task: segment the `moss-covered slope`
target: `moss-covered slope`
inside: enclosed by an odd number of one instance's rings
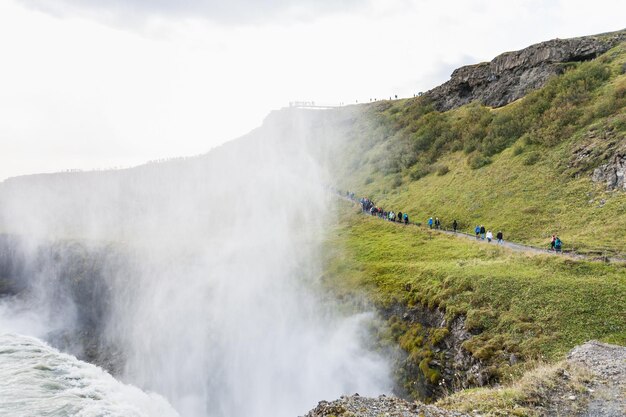
[[[384,208],[411,213],[413,220],[422,221],[431,216],[439,216],[447,226],[456,218],[464,229],[469,230],[479,223],[493,230],[502,230],[509,239],[537,245],[546,245],[553,233],[560,234],[566,248],[603,253],[626,254],[626,193],[622,185],[615,190],[591,179],[594,169],[626,154],[626,43],[622,43],[596,59],[588,62],[563,64],[564,74],[551,79],[546,86],[505,107],[493,109],[474,103],[446,112],[436,111],[427,97],[374,103],[363,107],[348,125],[342,124],[346,139],[337,148],[332,163],[335,182],[339,188],[352,190],[360,196],[368,196]]]
[[[341,213],[328,239],[326,283],[339,297],[363,295],[385,313],[389,328],[379,335],[398,344],[408,356],[399,375],[406,389],[419,398],[430,392],[437,396],[437,391],[417,390],[415,381],[426,381],[453,389],[460,381],[444,380],[443,368],[453,365],[446,356],[444,342],[456,318],[462,318],[465,329],[472,335],[461,345],[486,372],[489,381],[502,380],[518,374],[524,363],[541,359],[552,361],[560,358],[575,345],[591,339],[626,345],[626,266],[592,262],[550,255],[533,255],[512,252],[508,249],[445,235],[414,226],[406,226],[359,214],[358,208],[342,203]],[[417,306],[446,312],[444,326],[428,328],[402,314]]]

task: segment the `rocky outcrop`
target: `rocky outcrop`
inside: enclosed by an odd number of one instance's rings
[[[19,240],[13,236],[0,234],[0,298],[8,296],[14,296],[20,293],[26,289],[27,285],[26,280],[22,278],[25,276],[25,261],[23,252],[20,248]]]
[[[621,42],[626,41],[626,30],[607,34],[567,39],[556,39],[540,43],[518,51],[504,53],[489,62],[462,67],[454,71],[449,81],[425,93],[433,102],[435,107],[441,111],[452,109],[476,101],[491,107],[501,107],[522,97],[531,91],[540,88],[553,76],[563,71],[563,64],[570,62],[579,62],[593,59],[604,53]]]
[[[594,170],[592,176],[592,181],[599,183],[604,183],[609,190],[618,190],[626,191],[626,183],[625,179],[626,173],[626,154],[615,154],[608,163],[602,165]]]
[[[312,410],[303,417],[378,417],[382,416],[391,417],[463,417],[468,415],[416,402],[410,402],[394,397],[389,397],[382,395],[376,398],[372,398],[362,397],[357,394],[350,396],[344,396],[337,400],[329,402],[327,401],[322,401]]]
[[[544,365],[531,370],[510,385],[488,389],[475,396],[470,392],[459,397],[449,396],[433,405],[426,405],[420,402],[410,402],[399,398],[382,395],[376,398],[361,397],[357,394],[342,397],[334,401],[322,401],[304,417],[377,417],[381,416],[396,417],[456,417],[472,415],[478,417],[484,415],[500,416],[517,415],[528,415],[545,417],[558,416],[603,417],[622,417],[626,408],[626,398],[623,394],[626,388],[626,347],[607,344],[595,341],[590,341],[576,347],[569,353],[567,360],[553,365]],[[455,410],[466,410],[471,414],[466,414]]]
[[[433,400],[441,397],[452,391],[460,389],[487,385],[495,380],[490,366],[475,357],[462,345],[473,336],[466,328],[464,316],[459,316],[450,321],[446,320],[444,312],[439,308],[432,309],[420,304],[409,307],[397,304],[383,312],[382,315],[393,323],[399,323],[393,318],[398,318],[403,324],[409,327],[417,327],[422,330],[418,336],[419,342],[419,351],[423,353],[417,356],[409,353],[405,356],[397,358],[395,366],[397,375],[404,390],[397,387],[395,392],[403,396],[409,396],[425,400]],[[439,378],[432,378],[435,373]]]
[[[589,176],[593,182],[603,185],[609,191],[621,190],[626,192],[626,134],[618,129],[607,127],[598,128],[596,127],[585,133],[582,141],[573,148],[572,155],[568,164],[568,171],[570,175],[576,177]]]

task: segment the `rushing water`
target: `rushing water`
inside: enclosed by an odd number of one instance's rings
[[[166,417],[178,417],[177,413],[164,398],[155,394],[148,394],[133,386],[121,383],[98,367],[78,360],[51,347],[36,338],[7,333],[0,335],[0,415],[5,416],[34,417]]]

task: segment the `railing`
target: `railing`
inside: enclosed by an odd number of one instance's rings
[[[298,108],[321,109],[331,109],[341,107],[340,105],[332,104],[331,105],[327,104],[320,104],[313,101],[295,101],[289,103],[289,107],[292,108]]]

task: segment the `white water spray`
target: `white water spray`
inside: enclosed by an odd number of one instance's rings
[[[376,395],[390,390],[387,362],[366,348],[364,329],[369,315],[340,316],[331,302],[321,300],[317,280],[321,273],[320,244],[332,202],[323,186],[324,176],[318,161],[310,155],[305,133],[311,122],[285,115],[269,120],[261,130],[199,158],[116,172],[58,176],[5,184],[3,195],[2,226],[29,238],[66,236],[112,243],[126,254],[127,261],[109,269],[105,280],[112,296],[110,314],[104,318],[107,341],[123,348],[125,360],[124,380],[165,396],[182,416],[239,417],[293,417],[309,410],[317,401],[355,392]],[[39,278],[40,299],[46,299],[46,276]]]

